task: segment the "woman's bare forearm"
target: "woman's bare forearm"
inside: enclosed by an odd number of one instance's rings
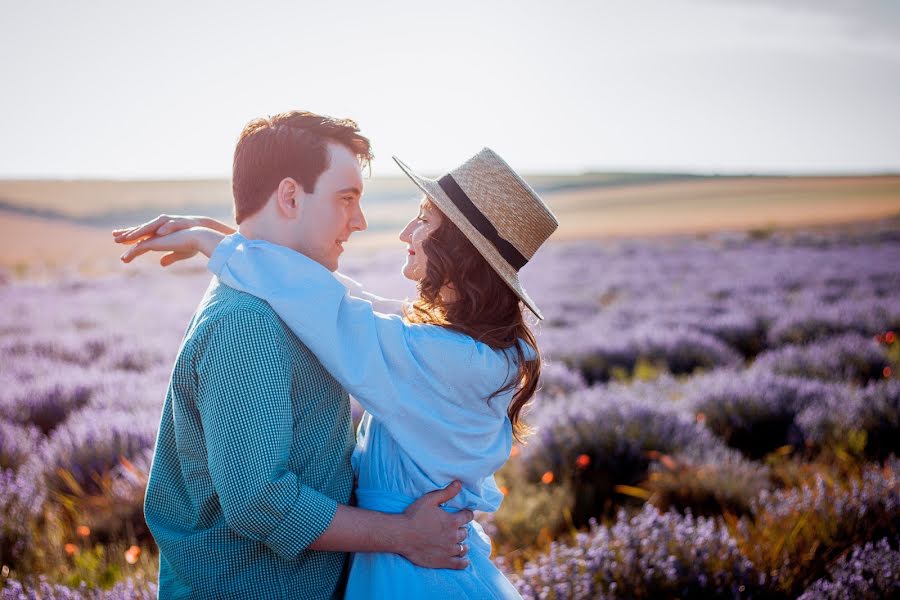
[[[220,232],[226,235],[230,235],[238,231],[234,227],[212,218],[203,216],[198,218],[200,225]]]

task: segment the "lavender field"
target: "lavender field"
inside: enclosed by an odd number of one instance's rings
[[[542,389],[527,418],[536,431],[497,476],[508,497],[497,515],[478,515],[494,540],[496,559],[526,598],[881,598],[900,593],[900,249],[900,223],[894,219],[864,227],[800,231],[769,231],[550,245],[524,270],[523,281],[547,317],[537,328],[546,360]],[[102,278],[75,278],[49,283],[7,282],[0,285],[0,561],[0,598],[155,598],[156,552],[142,517],[143,490],[168,377],[183,331],[210,278],[198,264],[165,272],[147,265]],[[379,294],[405,296],[413,291],[398,273],[401,251],[351,256],[342,269]]]

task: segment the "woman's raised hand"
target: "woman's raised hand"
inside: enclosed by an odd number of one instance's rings
[[[134,244],[152,236],[160,236],[195,227],[205,227],[228,235],[235,233],[235,229],[217,220],[203,216],[177,215],[167,215],[163,214],[148,222],[134,227],[117,229],[112,231],[115,243]]]
[[[161,266],[166,267],[176,262],[190,258],[201,251],[209,257],[223,236],[236,232],[233,228],[210,217],[181,215],[167,215],[163,214],[146,223],[132,227],[113,230],[112,235],[116,243],[135,245],[121,256],[121,260],[127,263],[144,253],[150,251],[169,251],[160,260]]]
[[[200,252],[210,257],[220,241],[226,236],[222,233],[205,227],[192,227],[161,235],[157,234],[150,237],[146,237],[132,246],[120,257],[123,262],[128,263],[140,255],[150,251],[167,252],[160,260],[161,266],[166,267],[176,262],[190,258]]]

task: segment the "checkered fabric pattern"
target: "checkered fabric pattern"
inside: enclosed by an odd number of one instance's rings
[[[328,598],[338,595],[347,554],[306,549],[329,526],[339,503],[348,504],[352,489],[350,458],[354,444],[348,396],[303,343],[299,341],[265,302],[214,281],[188,327],[173,371],[162,415],[145,501],[145,518],[160,549],[160,598]]]

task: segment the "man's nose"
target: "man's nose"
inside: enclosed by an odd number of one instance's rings
[[[352,229],[356,231],[362,231],[366,230],[368,226],[367,221],[363,212],[361,209],[357,209],[351,224]]]

